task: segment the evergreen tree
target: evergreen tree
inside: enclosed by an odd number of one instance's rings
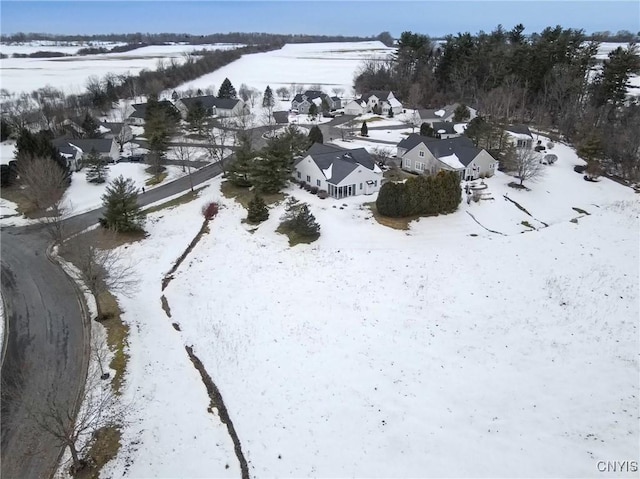
[[[431,137],[435,137],[435,133],[433,129],[430,124],[425,122],[421,124],[420,129],[420,135],[422,136]]]
[[[179,115],[173,106],[166,102],[159,102],[155,96],[151,96],[148,101],[145,116],[145,122],[144,129],[148,144],[149,154],[155,175],[159,173],[164,169],[161,165],[162,159],[168,148],[168,144],[171,137],[175,134],[179,120]]]
[[[103,158],[93,149],[92,149],[86,161],[87,167],[86,178],[88,182],[92,183],[96,183],[100,184],[105,182],[107,177],[108,170],[108,166],[104,158]]]
[[[174,90],[172,94],[172,99],[174,102],[178,100],[179,98],[179,97],[178,93]]]
[[[470,117],[470,112],[466,105],[462,104],[455,108],[453,121],[456,122],[463,122],[467,121]]]
[[[107,186],[106,191],[102,198],[105,211],[104,215],[100,220],[101,225],[117,232],[138,232],[143,231],[144,219],[144,214],[137,202],[138,192],[133,180],[129,178],[125,179],[121,174]]]
[[[390,108],[389,111],[388,117],[391,118],[395,117],[394,116],[394,113],[393,108]]]
[[[217,97],[220,98],[233,99],[237,98],[237,94],[235,89],[228,78],[225,78],[219,89]]]
[[[249,164],[250,169],[249,173],[250,181],[258,192],[266,194],[276,193],[282,190],[287,184],[291,174],[293,163],[293,156],[288,142],[279,137],[274,137],[269,139],[266,146],[261,150],[261,154],[253,159]]]
[[[260,223],[267,220],[269,216],[269,211],[262,197],[257,194],[248,202],[248,209],[247,222],[254,224]]]
[[[256,154],[253,150],[248,132],[239,132],[237,139],[237,147],[234,160],[229,167],[228,178],[230,182],[237,186],[244,187],[248,187],[252,185],[250,177],[251,167],[251,163]]]
[[[361,136],[366,137],[368,136],[368,127],[366,121],[363,121],[361,129]]]
[[[308,137],[300,131],[300,129],[294,124],[290,124],[280,136],[280,139],[288,146],[292,159],[305,152],[308,148]]]
[[[312,102],[310,107],[309,109],[309,113],[308,113],[311,118],[314,119],[317,117],[318,113],[318,109],[316,104]]]
[[[83,129],[85,138],[100,138],[101,136],[99,129],[99,125],[97,121],[87,112],[85,115],[81,125],[82,130]]]
[[[331,107],[326,96],[325,95],[322,99],[321,105],[321,109],[323,113],[328,113],[331,111]]]
[[[318,143],[322,144],[323,142],[323,135],[319,127],[320,126],[315,125],[310,129],[308,137],[309,146],[313,145],[314,143]]]
[[[268,108],[273,108],[275,104],[275,99],[274,101],[273,93],[270,87],[271,86],[267,86],[264,92],[262,104],[263,107]]]
[[[201,135],[203,134],[204,126],[207,113],[201,101],[198,100],[192,108],[188,112],[186,120],[189,124],[191,129]]]
[[[297,210],[292,223],[290,224],[290,228],[299,236],[307,238],[312,238],[320,236],[320,226],[317,222],[315,216],[311,213],[307,204],[302,204]]]

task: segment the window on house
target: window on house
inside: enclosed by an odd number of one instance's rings
[[[425,167],[424,163],[420,162],[416,162],[416,170],[420,171],[424,171],[424,167]]]
[[[378,186],[377,185],[377,180],[374,180],[374,187]]]
[[[316,182],[318,187],[322,186],[321,185],[321,182],[318,178],[317,182]]]
[[[360,183],[359,185],[359,189],[362,190],[363,188],[363,183]]]
[[[419,154],[420,157],[424,157],[425,155],[424,151],[420,151]]]
[[[309,175],[306,176],[306,181],[309,182],[311,181],[311,179]]]
[[[403,161],[403,166],[406,168],[411,168],[411,160],[409,158],[405,158]]]
[[[298,176],[296,177],[301,178],[301,174],[298,170],[297,175]]]

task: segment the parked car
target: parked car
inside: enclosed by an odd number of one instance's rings
[[[322,116],[325,118],[334,118],[335,116],[335,114],[330,112],[323,112]]]

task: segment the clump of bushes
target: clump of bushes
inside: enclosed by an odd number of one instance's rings
[[[219,207],[218,203],[214,202],[209,202],[202,207],[202,213],[206,220],[211,220],[217,215],[219,211]]]
[[[462,193],[460,185],[460,179],[458,173],[451,171],[441,171],[437,175],[431,176],[420,175],[409,179],[403,183],[387,182],[381,188],[376,203],[376,207],[379,214],[390,217],[403,217],[427,215],[447,214],[455,211],[462,200]]]
[[[328,198],[328,193],[327,191],[322,189],[318,191],[317,195],[320,199],[324,199]]]
[[[317,186],[313,186],[310,188],[310,192],[315,195],[316,194],[317,194],[319,189],[318,188]]]

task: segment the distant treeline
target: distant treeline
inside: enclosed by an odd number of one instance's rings
[[[13,58],[50,58],[61,57],[72,56],[65,53],[53,51],[37,51],[29,54],[14,53],[10,56]],[[6,57],[8,56],[3,56]]]
[[[77,55],[91,55],[95,54],[118,53],[122,53],[145,47],[150,45],[146,43],[133,43],[131,44],[116,46],[111,48],[99,47],[92,47],[82,48],[78,50]]]
[[[384,32],[376,36],[355,36],[292,34],[245,33],[241,32],[223,33],[217,33],[205,35],[194,35],[183,33],[159,33],[155,34],[147,33],[113,34],[85,35],[56,35],[40,33],[24,33],[20,32],[12,35],[0,34],[0,41],[9,43],[14,42],[22,43],[32,41],[79,42],[122,42],[130,44],[153,44],[169,42],[186,42],[194,45],[212,43],[238,43],[252,45],[295,43],[326,42],[346,42],[380,40],[386,43],[393,40],[389,32]]]

